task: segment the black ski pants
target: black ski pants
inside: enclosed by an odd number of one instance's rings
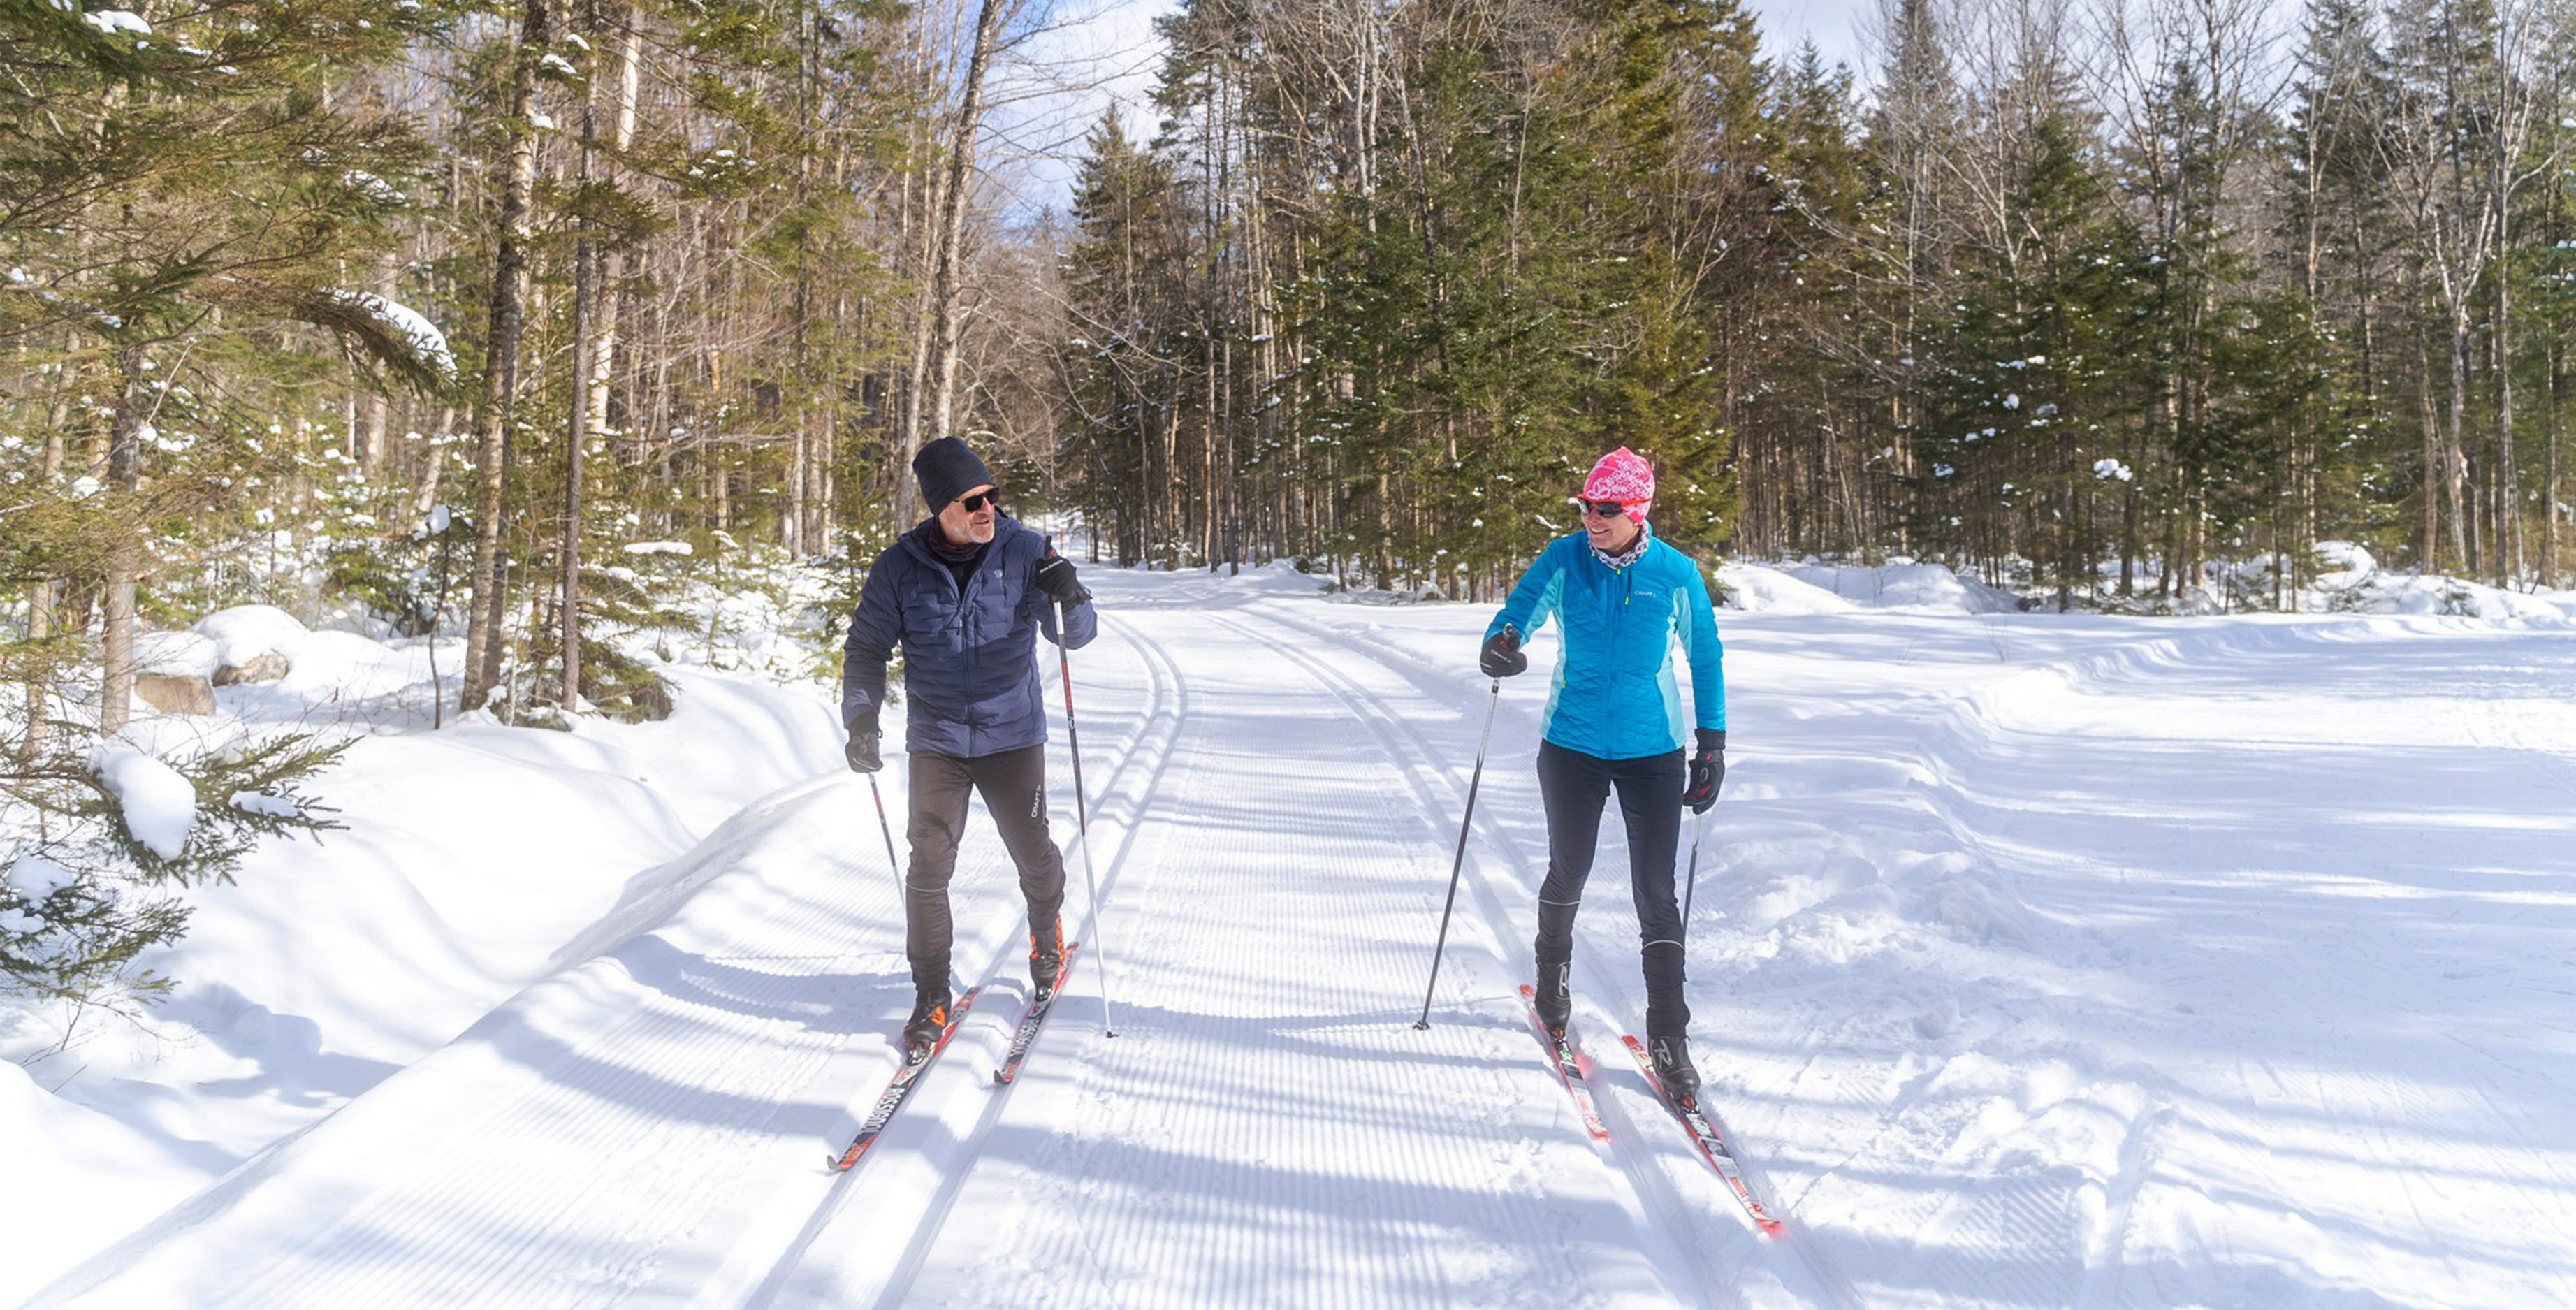
[[[1054,927],[1064,899],[1065,871],[1046,818],[1045,747],[1041,744],[969,759],[914,751],[909,755],[911,808],[906,831],[912,854],[905,878],[906,943],[908,962],[917,988],[944,987],[948,980],[953,931],[949,889],[968,812],[970,789],[982,796],[1017,870],[1032,934]]]
[[[1542,740],[1536,763],[1548,829],[1549,867],[1541,889],[1535,951],[1541,974],[1571,961],[1573,924],[1594,860],[1601,819],[1608,796],[1616,790],[1630,850],[1632,891],[1640,930],[1649,1035],[1684,1036],[1688,1024],[1682,926],[1676,897],[1675,873],[1686,762],[1682,751],[1634,759],[1606,760]]]

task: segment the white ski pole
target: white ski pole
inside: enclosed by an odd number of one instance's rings
[[[1081,771],[1079,746],[1070,675],[1069,651],[1066,645],[1068,609],[1058,600],[1057,607],[1060,671],[1067,717],[1068,743],[1077,797],[1078,839],[1082,854],[1091,914],[1091,943],[1099,957],[1105,1036],[1116,1037],[1109,985],[1109,962],[1094,869],[1087,838],[1087,805]]]
[[[899,881],[904,877],[904,868],[897,855],[879,785],[875,773],[867,775],[888,854],[890,867]]]

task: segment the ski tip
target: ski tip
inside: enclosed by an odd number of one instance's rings
[[[992,1083],[997,1086],[1009,1086],[1014,1078],[1006,1071],[997,1069],[992,1072]]]

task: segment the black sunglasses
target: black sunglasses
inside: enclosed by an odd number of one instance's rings
[[[1586,511],[1598,517],[1614,517],[1623,514],[1627,503],[1616,500],[1586,500],[1580,502]]]
[[[988,490],[957,498],[956,502],[971,513],[981,511],[988,503],[998,507],[998,490]]]

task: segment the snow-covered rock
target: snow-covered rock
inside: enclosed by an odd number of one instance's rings
[[[192,631],[142,633],[137,639],[134,696],[155,711],[168,714],[205,715],[215,711],[211,679],[220,665],[216,643]]]
[[[304,625],[282,609],[266,605],[245,605],[219,611],[200,620],[192,631],[212,641],[217,647],[217,666],[212,674],[213,685],[224,686],[247,682],[274,681],[286,675],[310,635]]]
[[[2327,567],[2316,575],[2313,584],[2319,590],[2332,593],[2348,591],[2364,583],[2377,573],[2378,566],[2370,551],[2355,543],[2340,541],[2319,542],[2315,549],[2316,558]]]
[[[220,648],[213,640],[192,631],[144,632],[136,638],[136,672],[176,677],[210,678],[221,665]]]

